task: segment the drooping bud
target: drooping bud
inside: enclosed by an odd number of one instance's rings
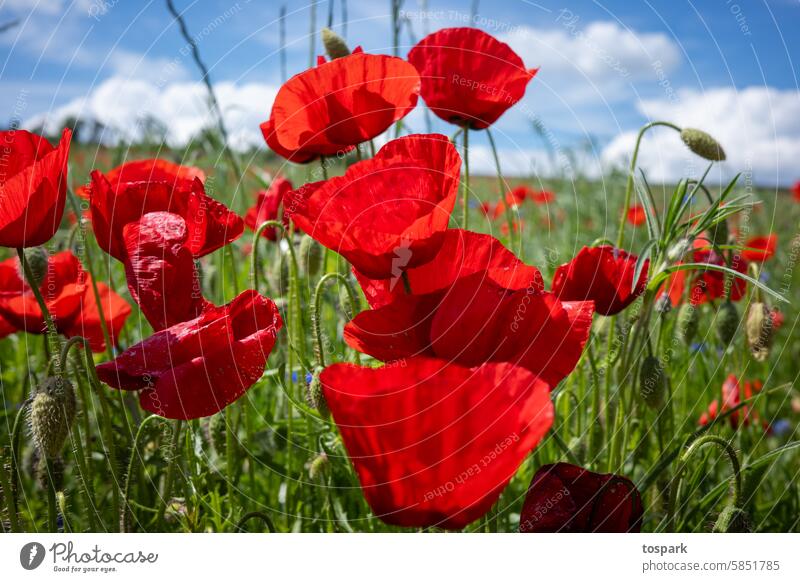
[[[29,267],[37,288],[41,286],[47,274],[49,263],[49,254],[45,248],[41,247],[31,247],[23,249],[25,260]],[[19,268],[20,278],[30,284],[24,272],[24,270],[20,263]]]
[[[713,529],[713,533],[750,533],[752,528],[749,517],[743,509],[731,505],[727,505],[719,515]]]
[[[647,356],[642,361],[640,373],[639,391],[642,398],[649,407],[656,409],[664,405],[664,397],[667,389],[666,378],[661,362],[657,357],[651,356]]]
[[[691,128],[684,128],[680,134],[682,139],[692,152],[710,161],[725,161],[726,155],[720,144],[710,135],[702,130]]]
[[[326,52],[331,59],[341,58],[350,55],[351,52],[344,39],[339,35],[326,27],[321,30],[322,41],[325,48]]]
[[[304,235],[301,241],[299,250],[303,268],[305,269],[306,274],[313,277],[318,275],[323,266],[324,252],[322,246],[315,242],[314,239],[307,235]]]
[[[739,326],[739,314],[734,304],[729,301],[725,301],[719,308],[716,320],[716,327],[719,339],[724,346],[729,345],[733,339]]]
[[[774,332],[774,327],[771,310],[762,302],[753,302],[749,308],[746,323],[746,335],[749,348],[754,359],[759,362],[765,361],[769,354],[769,349],[771,345]]]
[[[225,408],[211,417],[208,422],[208,438],[218,456],[224,456],[226,452],[227,440],[227,422]]]
[[[320,379],[321,368],[316,368],[313,373],[310,381],[307,385],[306,398],[309,406],[317,410],[323,418],[327,418],[331,415],[322,390],[322,385]]]
[[[685,303],[679,308],[676,325],[676,335],[681,339],[688,344],[693,340],[697,333],[699,326],[699,316],[696,306],[689,303]]]
[[[70,382],[59,376],[46,378],[36,389],[30,406],[29,419],[32,436],[36,445],[44,456],[52,459],[58,456],[68,435],[76,413],[76,402],[74,389]]]
[[[325,476],[329,468],[330,464],[329,458],[325,452],[320,453],[311,460],[308,466],[308,471],[309,477],[313,480]]]

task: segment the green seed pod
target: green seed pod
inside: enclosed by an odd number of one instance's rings
[[[326,453],[320,453],[312,459],[308,466],[308,474],[311,479],[324,478],[330,466],[330,462]]]
[[[717,314],[716,323],[716,327],[719,339],[724,346],[729,345],[734,338],[739,324],[739,314],[734,304],[729,301],[725,301],[720,307]]]
[[[324,255],[324,249],[310,237],[304,234],[300,244],[299,250],[301,261],[301,265],[304,269],[307,275],[313,277],[317,276],[323,267]]]
[[[24,249],[24,256],[32,274],[36,286],[40,288],[47,274],[49,266],[49,254],[45,248],[41,247],[31,247]],[[30,283],[25,275],[24,270],[20,262],[19,267],[20,278]]]
[[[32,436],[36,445],[44,456],[52,459],[58,456],[68,435],[76,413],[76,402],[74,389],[70,382],[59,376],[46,378],[36,389],[29,409],[29,419]]]
[[[771,311],[763,302],[754,302],[749,308],[745,325],[747,341],[752,355],[755,360],[759,362],[763,362],[767,359],[773,336],[774,328]]]
[[[321,30],[322,41],[325,48],[326,52],[331,59],[341,58],[350,55],[351,52],[344,39],[339,35],[326,27]]]
[[[719,515],[713,529],[713,533],[751,533],[752,527],[749,517],[743,509],[731,505],[727,505]]]
[[[224,456],[226,452],[227,438],[227,424],[225,411],[224,409],[208,419],[208,437],[217,455]]]
[[[329,418],[330,412],[322,390],[322,385],[320,379],[321,368],[316,368],[312,374],[311,380],[307,385],[306,398],[309,406],[319,411],[320,415],[324,418]]]
[[[705,132],[697,129],[689,128],[685,128],[680,132],[681,138],[693,153],[710,161],[725,161],[726,155],[722,147],[712,136]]]
[[[640,372],[639,392],[641,397],[650,408],[656,409],[663,406],[666,389],[666,378],[660,360],[653,356],[647,356],[642,362]]]
[[[699,316],[697,307],[689,303],[685,303],[679,308],[676,325],[676,334],[678,338],[689,344],[697,334],[699,326]]]

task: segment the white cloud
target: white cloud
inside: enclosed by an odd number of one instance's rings
[[[123,49],[116,49],[108,58],[108,64],[113,72],[113,74],[128,78],[148,80],[162,85],[169,81],[175,81],[187,79],[190,74],[178,58],[153,57]]]
[[[111,130],[111,135],[105,135],[108,140],[138,141],[144,136],[148,122],[155,121],[166,129],[166,141],[173,146],[184,145],[203,130],[213,124],[214,119],[209,109],[206,88],[201,82],[171,82],[161,88],[153,82],[142,79],[132,79],[116,76],[108,79],[96,87],[88,96],[76,99],[50,112],[34,116],[25,123],[28,128],[43,125],[47,133],[56,133],[70,116],[103,124]],[[214,86],[229,132],[232,146],[241,149],[264,144],[258,125],[268,118],[277,87],[260,83],[240,84],[222,82]]]
[[[781,90],[769,87],[749,87],[738,91],[732,88],[718,88],[702,92],[694,90],[677,91],[674,99],[644,100],[636,107],[649,120],[668,120],[682,127],[695,127],[711,133],[725,149],[728,161],[720,165],[718,178],[729,179],[738,172],[751,173],[754,182],[767,185],[787,185],[800,177],[797,161],[800,157],[800,92],[793,90]],[[650,131],[641,148],[639,162],[650,180],[674,182],[687,175],[696,176],[705,169],[705,161],[689,153],[675,132],[664,127]],[[612,140],[604,150],[603,157],[609,163],[624,165],[633,149],[636,132],[625,132]]]

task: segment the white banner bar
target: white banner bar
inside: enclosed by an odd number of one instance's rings
[[[157,534],[88,534],[66,535],[8,534],[0,536],[0,569],[2,581],[92,579],[141,582],[146,579],[227,582],[240,575],[251,576],[246,580],[301,580],[395,582],[446,580],[493,582],[501,580],[543,580],[576,579],[584,575],[589,580],[696,580],[745,581],[800,580],[800,534],[649,534],[621,535],[607,534],[553,535],[521,534]]]

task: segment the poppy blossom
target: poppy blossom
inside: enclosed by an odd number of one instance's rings
[[[506,202],[509,206],[518,206],[520,205],[533,194],[533,191],[525,185],[521,185],[511,190],[507,193],[505,198]]]
[[[627,212],[627,222],[635,227],[645,223],[646,219],[646,212],[643,206],[636,204],[630,207]]]
[[[534,286],[540,290],[544,289],[542,277],[538,269],[522,262],[497,239],[491,236],[461,229],[447,229],[444,235],[442,244],[436,256],[429,262],[418,267],[408,269],[405,273],[410,287],[415,295],[423,295],[449,289],[458,279],[477,273],[483,273],[486,278],[508,289],[526,289],[534,280]],[[401,284],[392,286],[391,281],[370,279],[353,269],[368,302],[372,308],[377,308],[388,304],[406,294]]]
[[[535,75],[538,69],[526,69],[522,59],[506,44],[479,29],[465,27],[442,29],[423,38],[408,54],[408,60],[419,72],[421,79],[421,95],[434,114],[447,122],[476,129],[484,129],[490,126],[508,109],[517,103],[524,95],[528,83]]]
[[[767,236],[761,236],[750,238],[744,245],[747,249],[741,251],[741,255],[748,261],[759,262],[763,262],[773,257],[775,253],[777,245],[777,234],[774,233]]]
[[[362,312],[345,326],[344,339],[351,347],[383,361],[391,361],[421,355],[446,359],[464,366],[476,366],[486,362],[509,362],[529,369],[553,388],[575,368],[587,341],[592,321],[593,305],[591,301],[562,303],[553,294],[540,291],[536,277],[530,279],[527,286],[519,289],[507,289],[479,272],[456,280],[447,290],[420,295],[405,295],[382,307]]]
[[[549,204],[555,201],[555,195],[552,191],[543,190],[539,191],[534,191],[530,193],[530,197],[536,205],[542,205]]]
[[[593,300],[597,312],[603,315],[615,315],[624,309],[643,293],[646,285],[649,261],[646,261],[635,287],[633,283],[637,257],[622,250],[609,245],[593,247],[585,247],[569,262],[558,267],[554,275],[551,289],[561,300],[568,301]]]
[[[24,130],[0,131],[3,152],[0,167],[0,246],[16,248],[39,246],[50,240],[57,230],[62,220],[66,199],[68,159],[71,136],[70,129],[64,129],[58,146],[54,147],[44,138]]]
[[[203,297],[194,259],[188,245],[189,227],[181,216],[167,212],[149,212],[138,221],[127,224],[122,231],[126,249],[125,272],[130,293],[153,328],[158,331],[183,321],[193,319],[211,304]]]
[[[403,270],[419,266],[432,259],[439,250],[456,200],[460,167],[460,157],[450,141],[442,134],[406,136],[389,142],[372,158],[350,166],[344,176],[309,184],[287,194],[284,206],[287,216],[304,231],[323,245],[341,254],[364,275],[378,279],[399,278]]]
[[[293,162],[304,163],[322,156],[334,155],[349,151],[356,145],[380,135],[394,123],[408,114],[416,106],[420,88],[419,75],[414,67],[400,58],[383,55],[371,55],[359,50],[326,63],[323,58],[318,65],[294,76],[281,86],[275,98],[269,120],[260,126],[266,143],[275,153]]]
[[[158,159],[146,159],[126,162],[103,174],[114,190],[126,183],[139,182],[165,182],[174,186],[189,189],[195,178],[205,183],[206,178],[205,173],[200,168],[180,165],[166,160]],[[91,190],[91,183],[77,188],[75,193],[84,198],[90,198]]]
[[[12,324],[7,321],[0,315],[0,340],[14,333],[16,329]]]
[[[643,508],[639,491],[629,479],[616,474],[598,474],[568,463],[558,463],[541,467],[534,476],[528,490],[520,516],[520,531],[524,533],[588,533],[592,532],[615,533],[639,532],[642,524]]]
[[[699,305],[711,300],[724,298],[726,294],[726,274],[720,271],[699,267],[695,269],[674,271],[670,276],[665,287],[659,293],[668,293],[672,304],[677,307],[684,299],[684,294],[688,292],[688,300],[693,305]],[[706,264],[720,266],[727,266],[725,258],[710,248],[705,241],[698,239],[694,241],[693,263]],[[744,297],[746,290],[746,281],[738,277],[733,277],[730,283],[730,301],[737,301]],[[742,256],[732,258],[730,267],[738,273],[747,274],[748,263]]]
[[[792,189],[792,193],[794,200],[800,202],[800,180],[793,185]]]
[[[279,210],[285,196],[293,187],[290,181],[281,177],[276,177],[272,182],[267,190],[258,191],[256,204],[248,210],[244,218],[245,225],[250,229],[256,231],[263,222],[279,220]],[[261,235],[269,240],[274,241],[277,239],[277,228],[265,228]]]
[[[158,332],[126,350],[114,360],[98,365],[96,369],[100,379],[114,388],[139,391],[140,404],[145,410],[166,418],[187,420],[213,415],[241,397],[263,374],[268,356],[273,347],[282,322],[275,303],[249,289],[222,307],[211,306],[196,318]]]
[[[512,226],[513,232],[516,233],[520,231],[524,226],[524,221],[520,220],[512,220]],[[508,223],[502,223],[500,226],[500,233],[504,236],[508,236],[510,231]]]
[[[91,281],[75,256],[68,250],[49,256],[47,271],[40,285],[40,291],[58,332],[68,337],[79,335],[88,338],[93,351],[101,351],[106,348]],[[44,317],[32,290],[20,275],[18,259],[9,259],[0,263],[0,318],[15,330],[38,334],[46,333]],[[122,327],[131,310],[125,301],[105,285],[97,282],[98,292],[112,341],[115,345]]]
[[[716,419],[718,415],[723,414],[736,408],[744,400],[748,400],[761,390],[763,386],[759,380],[741,382],[735,374],[730,374],[723,383],[721,389],[721,399],[712,401],[707,410],[701,416],[699,421],[700,425],[705,426]],[[732,412],[728,418],[730,425],[734,430],[741,426],[747,426],[752,422],[756,424],[760,423],[758,414],[751,406],[745,405]]]
[[[324,395],[359,478],[362,490],[375,515],[387,523],[407,527],[437,526],[448,529],[460,529],[484,515],[492,506],[523,460],[552,426],[553,410],[547,385],[525,369],[508,364],[485,364],[473,370],[440,360],[416,357],[398,365],[388,365],[381,368],[360,367],[350,364],[335,364],[325,369],[320,376]]]
[[[242,234],[244,227],[242,219],[222,204],[205,194],[203,182],[196,176],[192,179],[174,179],[143,181],[111,181],[98,171],[93,171],[90,193],[90,200],[93,229],[99,246],[112,256],[124,262],[127,256],[123,230],[127,224],[138,221],[146,214],[152,212],[169,212],[178,215],[184,219],[188,228],[187,246],[195,258],[208,254],[235,240]]]

